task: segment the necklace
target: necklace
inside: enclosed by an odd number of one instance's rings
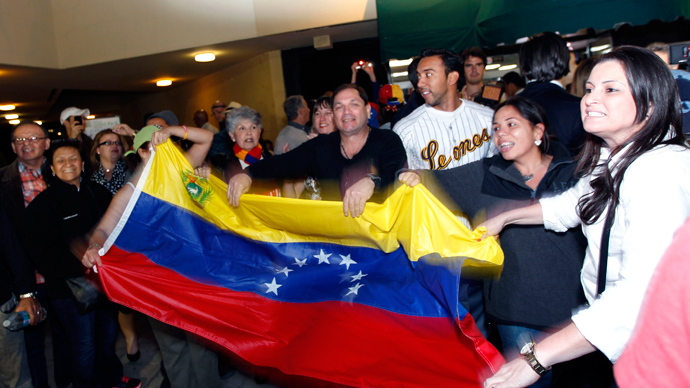
[[[522,178],[525,183],[528,182],[534,178],[534,173],[538,171],[544,163],[544,161],[547,159],[543,156],[545,155],[542,155],[542,158],[539,164],[533,169],[532,173],[528,174],[522,175]]]
[[[347,153],[345,149],[343,144],[341,142],[341,148],[342,152],[346,159],[350,160],[351,158]]]
[[[343,155],[346,159],[350,160],[352,159],[348,154],[345,149],[341,139],[341,150]],[[367,136],[364,143],[365,145],[371,132],[371,130],[369,127],[368,131]],[[362,149],[364,146],[363,144]]]

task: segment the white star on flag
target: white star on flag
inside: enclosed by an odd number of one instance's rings
[[[363,274],[361,270],[360,270],[358,274],[350,277],[352,277],[351,283],[352,282],[361,280],[364,276],[367,276],[367,274]]]
[[[363,288],[364,284],[358,283],[355,286],[347,288],[350,290],[345,296],[352,294],[358,295],[358,291],[362,286]]]
[[[294,270],[287,268],[289,267],[285,267],[282,269],[277,271],[277,273],[282,273],[287,277],[289,276],[289,272],[295,271]]]
[[[326,254],[322,251],[324,250],[320,250],[320,254],[318,255],[312,255],[316,258],[318,258],[318,264],[327,263],[325,264],[330,264],[329,260],[327,259],[333,254]]]
[[[352,264],[357,264],[357,263],[349,257],[352,257],[348,254],[347,256],[341,255],[340,256],[342,259],[340,265],[346,265],[347,270],[349,270],[349,266]]]
[[[277,297],[278,293],[277,291],[279,287],[282,287],[282,285],[276,283],[276,278],[274,277],[271,283],[264,283],[268,288],[266,292],[266,293],[273,292]]]
[[[307,265],[306,260],[307,262],[307,258],[301,260],[297,258],[295,258],[295,260],[296,262],[291,265],[297,265],[301,268],[302,266]]]

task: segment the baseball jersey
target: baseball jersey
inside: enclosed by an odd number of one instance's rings
[[[440,170],[459,166],[476,161],[495,154],[497,149],[491,140],[493,109],[463,99],[461,105],[453,112],[440,111],[426,104],[419,107],[409,115],[398,122],[393,129],[400,137],[406,150],[409,169]]]

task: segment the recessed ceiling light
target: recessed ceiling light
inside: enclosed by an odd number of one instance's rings
[[[10,111],[15,109],[16,108],[15,105],[11,105],[11,104],[9,105],[1,105],[0,107],[0,111]]]
[[[390,60],[389,63],[389,67],[398,67],[407,66],[411,63],[413,59],[411,58],[404,60]]]
[[[18,119],[18,114],[9,114],[4,117],[8,120]]]
[[[95,117],[95,115],[89,115],[85,118],[90,119],[94,119]]]
[[[20,122],[20,120],[14,119],[16,120],[11,120],[10,119],[9,124],[14,125],[19,124]]]
[[[210,52],[206,52],[208,53],[202,53],[195,55],[195,61],[198,62],[210,62],[215,60],[215,54]]]
[[[490,65],[486,65],[485,68],[487,70],[492,70],[500,68],[502,66],[499,64],[488,64]]]
[[[43,123],[43,122],[39,120],[37,120],[33,122],[37,123],[35,124],[42,125]]]
[[[499,67],[498,70],[503,71],[507,70],[511,70],[517,68],[517,65],[515,64],[510,64],[512,65],[507,65]]]
[[[160,80],[156,82],[156,85],[159,87],[164,87],[172,85],[172,80],[166,79],[168,80]]]
[[[408,76],[408,72],[406,71],[404,72],[400,72],[392,73],[392,77],[396,78],[397,77],[404,77]]]

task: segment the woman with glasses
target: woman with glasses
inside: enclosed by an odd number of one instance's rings
[[[113,195],[126,183],[127,165],[124,160],[124,145],[126,144],[122,136],[115,133],[110,129],[106,129],[96,134],[90,154],[90,158],[93,168],[94,173],[91,178],[92,181],[100,184],[110,191]]]

